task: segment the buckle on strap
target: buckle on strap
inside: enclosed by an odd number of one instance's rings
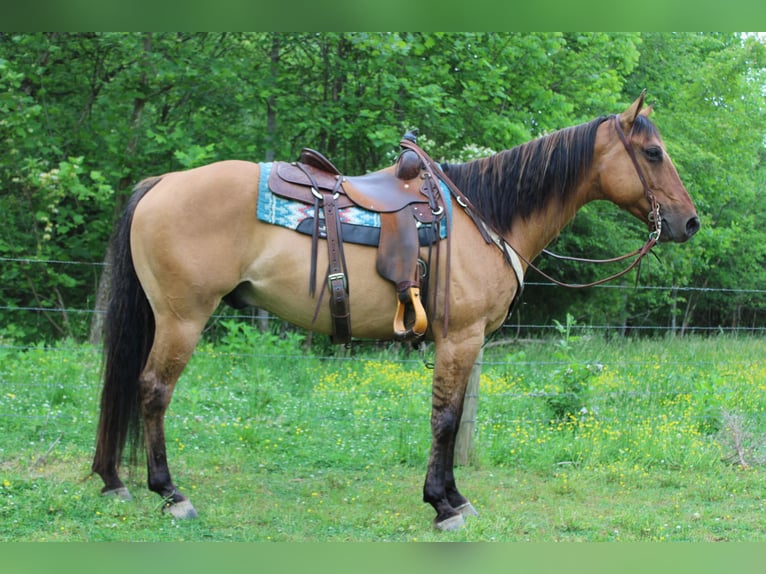
[[[339,272],[337,273],[333,273],[328,275],[327,280],[328,287],[332,290],[334,281],[341,280],[343,284],[344,290],[348,291],[348,286],[347,279],[345,273]]]

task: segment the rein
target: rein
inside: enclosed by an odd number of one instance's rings
[[[660,205],[649,187],[634,150],[629,143],[629,138],[632,134],[632,128],[629,136],[626,136],[619,122],[619,116],[615,115],[613,122],[616,131],[632,162],[644,189],[645,195],[651,206],[648,218],[653,227],[645,244],[641,247],[625,255],[607,259],[590,259],[559,255],[544,249],[544,253],[557,259],[571,261],[599,264],[618,262],[633,257],[637,258],[624,269],[608,277],[585,284],[571,284],[562,282],[552,277],[541,270],[509,244],[510,248],[532,269],[545,278],[560,286],[568,288],[588,288],[611,281],[626,274],[638,266],[644,257],[649,253],[659,240],[662,228],[662,220],[660,212]]]

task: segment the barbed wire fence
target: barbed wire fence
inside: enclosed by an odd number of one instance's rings
[[[595,333],[614,332],[676,332],[704,334],[715,333],[736,333],[763,334],[766,330],[766,326],[737,324],[729,325],[690,325],[680,328],[676,325],[642,324],[607,323],[599,324],[579,324],[578,329],[591,331]],[[647,291],[661,293],[707,295],[722,295],[730,297],[745,296],[756,300],[756,305],[766,310],[766,289],[739,289],[716,287],[606,284],[591,287],[595,289],[616,290],[631,292]],[[103,314],[104,310],[73,308],[59,305],[45,306],[37,304],[19,305],[10,305],[5,301],[0,301],[0,312],[11,313],[34,313],[40,315],[91,316]],[[24,257],[0,257],[0,265],[27,265],[88,267],[101,270],[107,265],[103,262],[74,261]],[[279,317],[266,315],[255,308],[236,312],[228,312],[220,310],[212,318],[213,322],[221,320],[236,319],[262,325],[266,322],[277,323],[283,322]],[[555,331],[556,325],[552,323],[526,323],[520,320],[517,315],[509,318],[499,333],[509,333],[548,334]],[[528,289],[561,289],[551,282],[531,280],[525,284]]]
[[[478,400],[478,384],[482,365],[503,366],[512,363],[494,360],[488,361],[480,357],[466,395],[466,409],[461,426],[458,461],[464,464],[468,461],[472,447],[473,430],[476,425],[476,404]],[[486,343],[485,348],[513,343],[519,339],[519,333],[531,334],[543,339],[545,335],[557,334],[560,325],[553,324],[525,323],[512,318]],[[745,295],[766,301],[766,289],[734,289],[710,287],[676,287],[643,285],[635,286],[605,284],[594,288],[603,289],[641,290],[663,292],[669,291],[734,296]],[[0,311],[7,313],[63,314],[92,316],[104,312],[99,310],[33,305],[10,305],[0,300]],[[763,335],[766,327],[749,326],[694,325],[687,328],[688,333],[707,334],[724,333],[728,334]],[[264,320],[275,323],[284,324],[278,317],[261,315],[257,310],[230,312],[220,311],[212,317],[212,322],[235,320],[262,325]],[[53,260],[21,257],[17,258],[0,257],[0,264],[47,265],[104,267],[104,262],[94,262]],[[0,348],[22,352],[35,350],[54,355],[69,350],[66,345],[55,345],[23,344],[4,341],[0,338]],[[14,413],[0,409],[0,428],[6,422],[22,419],[27,422],[56,420],[56,413],[35,415]],[[625,326],[618,324],[577,324],[577,332],[582,334],[593,333],[619,332]],[[521,393],[508,392],[503,395],[511,399],[535,399],[546,400],[555,396],[550,393],[537,392]],[[377,359],[366,357],[360,360],[411,363],[422,363],[423,359],[419,357],[389,357]],[[633,325],[631,331],[671,332],[674,328],[670,326]],[[567,361],[534,361],[534,367],[550,370],[560,369]],[[343,352],[322,359],[341,362],[360,359]],[[254,348],[252,353],[225,353],[237,358],[266,358]],[[284,355],[272,355],[267,357],[276,361],[310,359],[306,356]],[[0,394],[13,392],[12,384],[0,375]],[[557,287],[551,283],[531,281],[526,286],[544,289]],[[24,387],[51,386],[51,381],[26,381]],[[422,393],[416,400],[428,402],[429,396]],[[412,424],[411,420],[404,415],[399,424]],[[89,351],[98,355],[101,351],[94,347]],[[519,364],[519,359],[514,359],[513,364]],[[204,349],[196,352],[206,353]],[[88,385],[80,381],[79,385]]]

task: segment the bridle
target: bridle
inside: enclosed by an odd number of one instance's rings
[[[642,260],[658,242],[662,231],[662,219],[660,211],[660,205],[657,201],[647,182],[634,150],[629,142],[632,135],[632,131],[626,136],[620,124],[619,116],[615,115],[613,119],[614,127],[634,166],[643,187],[645,195],[650,204],[648,219],[653,228],[645,244],[632,252],[621,256],[607,259],[590,259],[559,255],[546,249],[542,252],[557,259],[580,262],[601,264],[619,262],[633,257],[637,257],[631,264],[624,269],[608,277],[585,284],[572,284],[562,282],[552,277],[541,270],[509,244],[508,245],[528,267],[532,269],[545,278],[560,286],[570,288],[586,288],[602,284],[623,276],[639,265]]]

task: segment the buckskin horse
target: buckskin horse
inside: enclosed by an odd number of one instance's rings
[[[346,340],[352,337],[370,339],[419,338],[434,342],[431,418],[432,442],[422,498],[436,510],[435,527],[442,530],[459,529],[476,510],[455,484],[453,453],[469,374],[486,336],[501,327],[522,284],[525,270],[586,202],[607,199],[647,224],[650,238],[640,256],[658,241],[684,242],[698,231],[701,222],[644,104],[644,93],[625,111],[552,133],[517,147],[469,163],[437,165],[418,153],[415,172],[402,176],[399,165],[357,178],[341,177],[328,160],[273,165],[231,160],[146,179],[137,185],[113,236],[113,287],[105,326],[104,377],[93,469],[105,482],[101,493],[131,498],[118,473],[124,449],[143,438],[148,469],[148,488],[164,498],[163,510],[178,518],[195,518],[197,511],[171,480],[166,454],[164,419],[174,388],[194,350],[204,326],[221,301],[261,307],[295,325]],[[316,212],[306,234],[256,218],[260,198],[271,186],[264,182],[264,170],[292,172],[294,181],[278,183]],[[387,258],[401,251],[409,268],[384,275],[385,262],[376,248],[343,240],[339,211],[354,203],[381,214],[380,249],[387,242]],[[419,242],[412,234],[438,220],[435,227],[449,235]],[[314,289],[315,275],[326,268],[321,289]]]

